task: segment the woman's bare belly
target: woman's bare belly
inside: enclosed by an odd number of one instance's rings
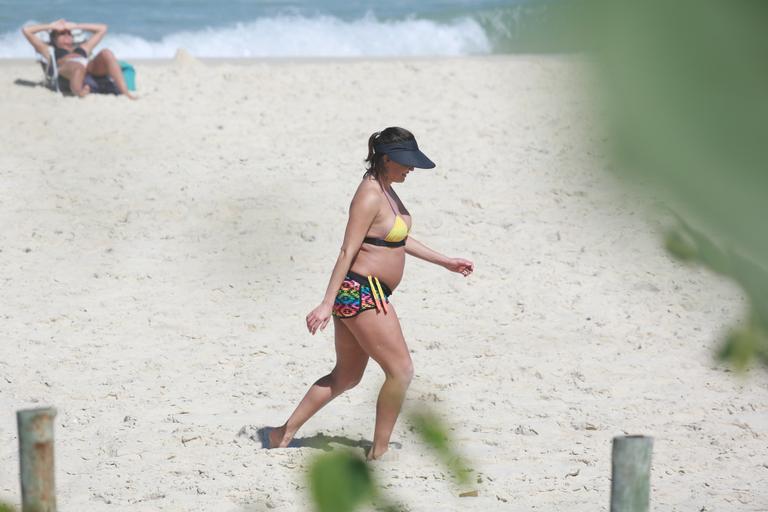
[[[382,247],[363,243],[350,269],[352,271],[365,276],[369,275],[378,277],[380,281],[390,287],[393,292],[402,278],[404,269],[405,259],[405,247],[392,248],[388,247]]]
[[[71,53],[62,57],[57,61],[57,65],[60,67],[64,66],[65,64],[76,63],[85,67],[88,65],[89,59],[80,55],[76,53]]]

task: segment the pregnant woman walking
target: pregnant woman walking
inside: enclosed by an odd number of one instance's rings
[[[376,361],[385,373],[385,381],[378,396],[373,444],[367,455],[368,459],[376,459],[385,454],[408,387],[413,375],[413,365],[402,331],[395,306],[389,302],[389,297],[399,284],[403,274],[406,255],[414,256],[468,277],[474,269],[473,262],[460,258],[449,258],[429,248],[409,235],[413,219],[392,187],[393,183],[403,183],[414,168],[432,168],[436,165],[421,152],[413,135],[403,128],[391,127],[370,136],[368,144],[367,170],[352,200],[343,243],[323,299],[306,317],[307,328],[313,334],[333,320],[335,332],[336,364],[332,371],[313,384],[284,425],[267,431],[263,441],[269,448],[286,447],[302,425],[328,402],[360,381],[370,357]]]

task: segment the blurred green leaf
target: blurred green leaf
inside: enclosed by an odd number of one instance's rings
[[[758,338],[755,332],[749,329],[741,329],[732,332],[727,338],[719,354],[720,359],[730,361],[737,369],[742,370],[747,366],[758,345]]]
[[[368,463],[351,451],[341,450],[319,455],[311,462],[308,473],[309,488],[317,510],[321,512],[352,512],[362,505],[373,504],[376,509],[382,512],[401,512],[408,509],[391,501],[376,485]],[[408,413],[408,419],[425,444],[434,451],[460,484],[468,484],[470,470],[464,460],[455,449],[455,444],[449,439],[448,432],[443,423],[435,413],[422,405],[417,412]]]
[[[320,455],[314,459],[309,469],[309,485],[312,496],[319,512],[352,512],[360,505],[371,499],[375,494],[374,484],[369,468],[363,459],[349,451],[342,450]]]
[[[764,225],[768,216],[768,34],[768,2],[763,0],[677,0],[673,2],[658,0],[586,0],[574,17],[572,6],[564,7],[581,47],[590,49],[600,85],[599,96],[608,113],[615,167],[628,177],[653,186],[671,208],[697,226],[694,231],[684,222],[681,230],[667,235],[665,242],[669,252],[686,261],[695,261],[734,280],[745,289],[751,309],[749,326],[732,331],[720,355],[743,369],[753,357],[763,358],[768,321],[768,231]]]
[[[461,485],[469,483],[469,468],[463,458],[455,449],[455,443],[450,440],[447,429],[436,414],[424,406],[420,406],[418,410],[415,410],[408,415],[410,421],[425,444],[434,450],[441,461],[450,471]]]
[[[697,253],[695,245],[693,244],[691,240],[686,238],[681,231],[676,230],[668,232],[665,238],[665,247],[670,253],[681,261],[690,262],[696,259]]]
[[[739,284],[747,296],[751,310],[751,320],[746,326],[733,329],[728,335],[718,355],[718,359],[732,363],[737,370],[744,371],[754,357],[768,364],[768,339],[765,328],[768,323],[768,315],[765,310],[768,305],[768,297],[764,296],[768,288],[768,271],[734,251],[724,251],[702,233],[678,218],[680,225],[678,230],[669,232],[666,238],[666,248],[680,260],[697,262],[715,272],[729,277]]]
[[[0,512],[16,512],[16,508],[8,503],[0,502]]]
[[[732,363],[737,370],[743,370],[747,368],[754,357],[760,360],[763,364],[768,365],[768,337],[765,331],[755,324],[751,324],[746,327],[734,330],[729,334],[718,355],[720,359]]]

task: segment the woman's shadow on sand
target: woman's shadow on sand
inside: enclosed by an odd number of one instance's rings
[[[339,445],[354,448],[361,448],[366,454],[372,445],[372,442],[365,439],[354,440],[343,436],[329,436],[322,433],[319,433],[311,437],[295,438],[290,442],[287,448],[298,448],[307,447],[327,451],[332,451],[335,445]],[[271,449],[269,445],[269,433],[274,427],[257,427],[250,425],[246,425],[238,432],[237,437],[245,437],[259,444],[263,449]],[[400,443],[392,443],[389,445],[397,449],[401,448]]]

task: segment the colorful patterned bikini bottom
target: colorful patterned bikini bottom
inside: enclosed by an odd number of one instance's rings
[[[390,288],[376,278],[363,276],[349,270],[336,296],[332,311],[333,316],[340,318],[348,318],[356,316],[365,310],[382,308],[386,313],[386,304],[392,292]]]

